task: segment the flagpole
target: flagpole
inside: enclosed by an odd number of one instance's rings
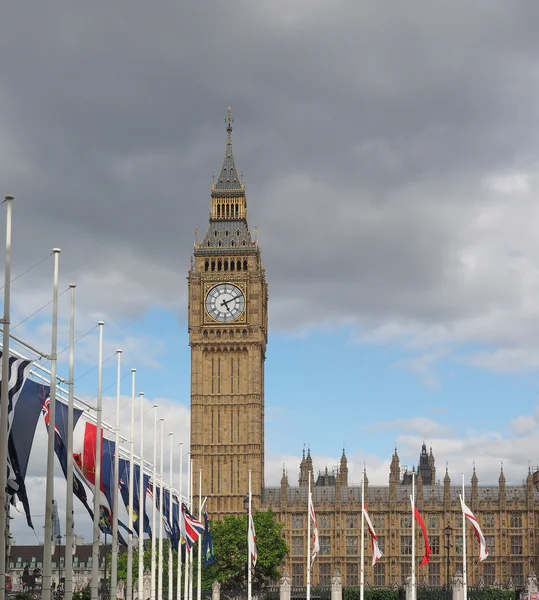
[[[190,554],[192,554],[188,551],[187,542],[186,544],[186,562],[184,570],[184,599],[189,600],[189,576]],[[189,493],[191,477],[191,465],[190,452],[188,452],[187,465],[188,470],[187,477],[187,482],[186,505],[189,509],[190,506],[190,500]]]
[[[173,529],[173,494],[172,490],[173,486],[173,434],[171,431],[169,434],[169,480],[170,484],[169,507],[171,530]],[[172,540],[171,538],[169,545],[168,568],[168,600],[173,600],[173,561]]]
[[[463,565],[463,596],[464,600],[467,600],[467,568],[466,551],[467,553],[466,544],[466,518],[462,510],[462,537]],[[462,494],[463,502],[466,502],[465,496],[465,492],[464,473],[462,473]]]
[[[113,518],[112,525],[112,547],[111,570],[111,590],[110,595],[112,600],[116,600],[117,596],[117,565],[119,548],[118,543],[118,503],[119,481],[119,445],[120,441],[119,437],[120,425],[120,402],[121,380],[121,358],[122,350],[117,348],[117,363],[116,408],[115,444],[114,467],[114,478],[112,514]]]
[[[142,600],[144,595],[143,585],[144,567],[144,527],[145,505],[144,472],[144,462],[143,458],[144,448],[144,393],[139,393],[140,407],[140,435],[139,490],[138,533],[138,600]]]
[[[133,522],[134,472],[134,438],[135,416],[135,387],[136,369],[131,369],[132,378],[131,401],[131,416],[130,439],[129,474],[128,526],[129,531],[128,535],[127,568],[126,600],[133,600]]]
[[[193,586],[194,582],[193,569],[194,562],[193,557],[193,552],[190,552],[189,567],[189,600],[193,600]],[[190,459],[190,465],[189,488],[189,508],[191,512],[193,509],[193,461],[194,460]]]
[[[182,494],[183,472],[183,443],[180,443],[180,468],[179,491],[179,503],[180,501],[179,509],[180,531],[180,537],[178,547],[178,556],[177,579],[177,600],[181,600],[181,594],[182,590],[181,579],[182,559],[181,552],[181,540],[182,518],[182,512],[181,508],[182,502]]]
[[[252,503],[251,480],[251,476],[252,472],[249,469],[249,477],[248,481],[249,485],[249,505],[248,528],[248,600],[252,600],[252,559],[251,536],[250,529],[251,525],[250,521],[252,512]]]
[[[73,592],[73,544],[74,524],[73,501],[73,425],[74,421],[73,408],[74,384],[74,331],[75,309],[75,284],[70,284],[70,335],[68,400],[67,423],[67,453],[66,476],[66,528],[65,559],[65,600],[72,600]]]
[[[157,411],[158,405],[154,403],[154,429],[153,452],[152,488],[152,524],[151,547],[151,581],[150,600],[156,600],[156,568],[157,570],[156,560],[156,496],[157,446]],[[114,597],[112,600],[116,600]]]
[[[311,582],[311,522],[310,510],[311,496],[311,473],[309,472],[308,492],[307,515],[307,578],[306,596],[306,600],[310,600]]]
[[[365,474],[365,466],[364,466],[362,479],[361,490],[361,508],[362,506],[361,515],[361,537],[360,560],[360,600],[364,600],[364,516],[365,498],[364,494]]]
[[[163,470],[164,456],[164,418],[160,418],[160,487],[159,492],[160,498],[159,502],[160,510],[159,528],[158,561],[158,592],[157,594],[158,600],[162,600],[163,580],[163,518],[164,510],[163,506],[164,496],[163,492],[164,484]]]
[[[51,600],[52,557],[51,553],[52,545],[52,515],[54,491],[54,452],[55,430],[56,396],[57,345],[58,305],[58,274],[60,249],[54,247],[53,304],[52,324],[51,365],[49,420],[47,455],[46,482],[45,515],[43,554],[42,589],[42,600]],[[6,470],[4,465],[1,470]],[[4,544],[3,538],[0,543]]]
[[[411,517],[412,521],[412,564],[411,568],[412,586],[412,600],[416,600],[416,587],[415,564],[415,520],[414,516],[415,496],[415,472],[413,469],[412,476],[412,513]]]
[[[199,535],[198,540],[198,559],[197,594],[197,600],[201,600],[201,596],[202,564],[202,536]],[[202,490],[201,492],[202,484],[202,468],[199,471],[199,503],[198,520],[202,522]]]
[[[101,427],[102,407],[102,381],[103,359],[103,321],[98,321],[99,331],[98,375],[97,407],[96,414],[97,419],[96,426],[95,472],[94,499],[94,504],[92,556],[91,587],[91,600],[98,600],[99,594],[99,550],[100,536],[99,523],[100,519],[101,473],[102,448],[101,441],[102,425]]]
[[[5,600],[6,549],[6,528],[8,517],[8,499],[6,490],[7,484],[8,428],[9,393],[9,360],[10,312],[11,246],[12,206],[13,196],[5,195],[6,211],[5,265],[4,301],[2,351],[3,352],[0,409],[0,456],[0,462],[3,466],[0,470],[0,600]]]

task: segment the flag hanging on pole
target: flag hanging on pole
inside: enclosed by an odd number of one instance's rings
[[[204,531],[204,527],[201,522],[196,519],[189,511],[185,503],[182,501],[181,508],[181,522],[180,526],[182,535],[186,542],[186,549],[190,552],[192,547],[200,535]]]
[[[371,538],[373,555],[372,563],[373,567],[379,559],[383,556],[383,554],[379,547],[378,543],[378,539],[371,521],[367,511],[366,506],[363,506],[363,515],[367,524]]]
[[[459,495],[460,500],[463,514],[470,522],[474,528],[475,534],[479,544],[479,553],[478,562],[482,562],[484,560],[488,557],[488,551],[486,547],[485,539],[481,529],[475,517],[472,512],[467,506],[464,502],[462,497],[463,496]]]
[[[204,563],[204,567],[207,567],[217,562],[213,553],[213,542],[209,526],[209,516],[206,510],[203,515],[204,517],[204,531],[202,552],[203,556]]]
[[[26,515],[28,527],[33,528],[31,513],[25,482],[28,464],[35,432],[41,413],[43,405],[49,395],[49,386],[27,379],[19,395],[17,405],[12,417],[8,440],[8,469],[12,469],[12,476],[11,485],[8,477],[8,494],[11,504],[15,503],[14,491],[22,504]]]
[[[431,548],[429,544],[427,532],[426,527],[422,518],[417,508],[413,503],[412,497],[410,496],[414,512],[415,517],[419,524],[423,533],[424,540],[425,544],[425,553],[421,563],[420,564],[420,568],[426,564],[430,561]]]
[[[33,364],[31,360],[27,360],[11,355],[9,356],[8,377],[8,426],[7,433],[9,438],[15,413],[17,403],[25,382]],[[7,492],[9,496],[13,496],[19,489],[18,477],[12,462],[9,450],[8,448],[7,461]],[[3,352],[0,350],[0,374],[3,357]]]
[[[311,565],[313,564],[316,557],[320,549],[319,542],[319,537],[316,519],[314,508],[312,500],[312,492],[309,495],[309,512],[310,518],[312,522],[312,528],[313,542],[311,554]]]
[[[256,536],[253,517],[251,513],[249,513],[249,542],[251,554],[252,564],[254,568],[256,566],[257,558],[257,553]]]

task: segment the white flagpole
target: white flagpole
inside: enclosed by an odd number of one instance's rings
[[[143,457],[144,451],[144,394],[139,392],[140,406],[140,451],[139,494],[138,531],[138,600],[142,600],[144,595],[143,581],[144,571],[144,525],[145,503],[144,474],[144,461]]]
[[[153,458],[152,483],[152,525],[151,548],[152,557],[151,558],[151,581],[150,600],[156,600],[156,573],[157,569],[156,558],[156,521],[156,488],[157,460],[157,411],[158,405],[154,403],[154,423]],[[116,600],[114,597],[112,600]]]
[[[251,537],[251,533],[250,529],[251,527],[252,503],[251,480],[251,470],[249,470],[249,481],[248,479],[249,487],[249,501],[248,505],[249,509],[248,524],[248,600],[252,600],[252,556]]]
[[[51,552],[52,546],[53,524],[52,517],[54,490],[54,451],[55,429],[56,397],[57,341],[58,307],[58,273],[60,248],[53,249],[54,259],[53,295],[52,335],[49,417],[46,478],[45,517],[43,553],[42,588],[42,600],[51,600],[52,557]],[[3,360],[3,364],[9,364],[9,359]],[[0,544],[5,544],[4,539],[1,539]],[[1,469],[5,471],[5,462]],[[4,359],[7,355],[4,349]],[[8,376],[2,381],[8,381]]]
[[[117,565],[119,548],[118,539],[118,506],[119,484],[119,456],[120,450],[119,446],[120,442],[120,402],[121,380],[121,358],[122,350],[117,348],[117,369],[116,402],[116,416],[115,439],[114,472],[113,504],[112,511],[113,515],[112,530],[112,546],[111,569],[111,590],[110,595],[112,600],[116,600],[117,596]]]
[[[163,474],[164,452],[164,418],[160,418],[160,490],[159,488],[160,499],[159,503],[160,507],[159,531],[158,558],[158,592],[157,594],[158,600],[162,600],[163,582],[163,516],[164,512],[163,508],[164,498],[164,479]]]
[[[198,563],[197,586],[197,600],[201,600],[201,596],[202,562],[202,536],[200,535],[197,542],[198,550]],[[198,503],[199,507],[198,514],[198,520],[202,522],[202,490],[201,492],[202,484],[202,468],[199,471],[199,499]]]
[[[8,428],[9,394],[9,364],[10,320],[11,240],[12,206],[14,196],[5,196],[6,210],[5,266],[4,300],[2,349],[3,353],[0,410],[0,460],[0,465],[4,465],[0,470],[0,600],[5,600],[6,549],[6,527],[8,519],[8,499],[6,491],[7,481],[7,472],[8,438],[7,434]]]
[[[73,502],[73,424],[74,420],[73,409],[74,383],[74,328],[75,306],[75,284],[70,284],[70,337],[68,399],[67,426],[67,440],[66,491],[66,525],[65,562],[65,600],[72,600],[73,592],[73,545],[74,525]]]
[[[102,382],[103,360],[103,331],[104,321],[98,322],[99,330],[99,342],[98,375],[97,407],[96,414],[97,419],[96,426],[95,476],[94,495],[94,501],[93,508],[94,512],[93,525],[92,561],[91,582],[91,600],[98,600],[99,592],[99,554],[100,532],[99,527],[101,499],[101,492],[100,488],[101,478],[101,468],[102,450],[101,439],[102,427],[101,423],[102,411]]]
[[[311,493],[311,473],[309,472],[308,492],[308,496],[307,519],[308,520],[307,527],[307,579],[306,596],[306,600],[310,600],[311,584],[311,517],[310,513]]]
[[[127,567],[126,600],[133,600],[133,546],[134,542],[133,537],[133,522],[134,472],[134,439],[135,417],[135,385],[136,369],[132,368],[131,411],[130,444],[129,471],[129,488],[128,492],[129,496],[128,507],[128,527],[130,532],[128,536]]]
[[[187,544],[186,547],[186,562],[184,570],[184,596],[185,600],[189,600],[189,572],[190,560],[191,552],[187,552]],[[190,503],[190,498],[189,493],[191,477],[191,465],[190,452],[188,452],[187,463],[188,472],[187,475],[187,486],[186,501],[186,505],[189,509]]]
[[[412,473],[412,536],[412,563],[411,567],[412,587],[412,600],[416,600],[416,587],[415,564],[415,520],[414,516],[415,496],[415,470]]]
[[[467,553],[466,544],[466,518],[462,509],[462,541],[463,563],[463,594],[464,600],[467,600],[467,568],[466,551]],[[464,504],[466,501],[465,494],[464,473],[462,473],[462,497]]]
[[[193,568],[194,564],[193,553],[191,550],[190,554],[189,571],[189,600],[193,600],[193,587],[194,583]],[[190,511],[193,511],[193,461],[194,460],[190,459],[190,465],[189,488],[189,503]]]
[[[363,472],[361,488],[361,537],[360,560],[360,600],[364,600],[364,514],[365,498],[364,494],[365,472],[365,466]]]
[[[181,580],[182,568],[181,545],[181,537],[182,515],[181,509],[182,501],[182,494],[183,472],[183,443],[180,443],[180,468],[179,491],[179,503],[180,501],[179,509],[180,531],[180,538],[178,548],[178,556],[177,579],[177,600],[181,600],[182,587]]]
[[[172,490],[173,486],[173,434],[171,431],[169,434],[169,480],[170,484],[169,507],[170,521],[171,529],[173,529],[173,494]],[[173,560],[172,541],[171,539],[169,544],[168,563],[168,600],[173,600]]]

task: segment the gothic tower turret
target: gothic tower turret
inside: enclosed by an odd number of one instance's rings
[[[208,498],[208,506],[217,519],[226,514],[243,513],[243,500],[248,491],[248,477],[251,470],[254,507],[259,506],[264,480],[264,365],[267,337],[267,286],[259,248],[256,240],[252,238],[247,222],[247,206],[245,185],[238,176],[232,148],[232,117],[229,109],[226,121],[227,140],[224,159],[219,176],[211,187],[209,225],[203,240],[195,243],[194,260],[188,274],[188,327],[191,350],[191,454],[194,474],[202,470],[202,491]],[[194,496],[198,497],[198,477],[194,477]]]

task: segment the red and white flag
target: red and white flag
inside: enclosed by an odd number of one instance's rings
[[[426,527],[422,518],[417,508],[413,502],[412,496],[410,496],[411,501],[415,517],[420,526],[423,533],[424,540],[425,544],[425,553],[422,561],[420,564],[420,568],[426,564],[430,561],[431,548],[429,544],[427,532]]]
[[[251,513],[249,513],[249,543],[252,561],[252,566],[255,567],[257,560],[257,553],[256,536],[253,518]]]
[[[479,543],[479,553],[478,562],[485,560],[488,556],[488,551],[486,547],[485,539],[481,529],[475,517],[472,512],[467,506],[464,502],[462,496],[459,495],[462,509],[463,516],[467,517],[470,522],[474,528],[476,537]]]
[[[312,500],[312,492],[309,496],[309,510],[310,518],[312,522],[312,532],[313,538],[312,543],[313,543],[311,555],[311,565],[313,564],[316,557],[320,549],[319,542],[319,537],[316,519],[314,508]]]
[[[375,533],[375,531],[367,511],[366,507],[364,505],[363,510],[363,515],[367,524],[371,537],[373,556],[372,563],[373,567],[379,559],[383,556],[383,554],[379,547],[378,543],[378,539]]]

